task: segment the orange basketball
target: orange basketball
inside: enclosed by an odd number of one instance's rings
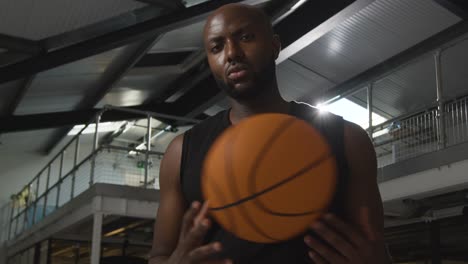
[[[202,173],[202,189],[204,198],[210,202],[210,212],[213,218],[226,230],[245,240],[262,243],[271,243],[290,239],[304,232],[313,221],[326,211],[334,195],[337,171],[336,161],[327,142],[319,132],[307,123],[292,116],[281,114],[261,114],[249,118],[226,130],[214,143],[206,156]]]

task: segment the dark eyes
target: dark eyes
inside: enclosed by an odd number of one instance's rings
[[[210,49],[210,52],[213,53],[217,53],[222,50],[223,46],[223,43],[218,43]],[[240,41],[249,41],[253,39],[254,37],[254,35],[252,34],[242,34],[240,37]]]
[[[221,50],[221,46],[220,48],[221,45],[217,45],[213,47],[212,46],[211,51],[212,53],[216,53],[220,51]]]
[[[241,40],[243,41],[247,41],[253,39],[253,34],[244,34],[241,36]]]

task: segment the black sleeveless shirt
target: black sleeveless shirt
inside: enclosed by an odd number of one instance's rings
[[[311,263],[307,254],[307,247],[303,241],[303,235],[285,242],[270,244],[255,243],[243,240],[224,230],[218,225],[214,223],[206,238],[206,243],[217,241],[221,242],[223,246],[221,257],[231,258],[235,264],[262,264]],[[183,143],[181,166],[181,186],[183,194],[188,206],[194,201],[203,201],[200,183],[201,171],[204,159],[211,145],[220,134],[231,125],[229,117],[229,110],[224,110],[196,125],[185,133]],[[344,194],[348,173],[347,164],[344,152],[344,122],[341,117],[328,113],[322,116],[317,109],[301,103],[291,102],[289,114],[305,121],[320,131],[330,145],[333,153],[337,159],[338,171],[338,181],[336,194],[329,211],[343,218]]]

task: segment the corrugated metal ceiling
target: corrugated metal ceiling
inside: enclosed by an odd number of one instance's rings
[[[203,48],[202,34],[203,28],[205,21],[200,21],[200,22],[189,25],[176,30],[171,31],[167,33],[157,41],[148,53],[165,52],[171,51],[172,52],[179,50],[197,50]]]
[[[307,102],[309,98],[313,98],[315,96],[320,96],[320,93],[336,84],[322,76],[313,72],[302,65],[292,60],[287,60],[278,66],[277,73],[278,83],[281,93],[286,100],[294,100],[300,98],[302,101]],[[305,83],[307,85],[307,89],[303,88]]]
[[[423,0],[377,0],[353,16],[324,36],[296,54],[291,59],[309,69],[312,74],[321,76],[333,83],[341,83],[374,66],[460,21],[461,19],[433,1]],[[300,96],[298,98],[317,93],[317,88],[320,92],[329,88],[327,84],[322,87],[313,87],[306,82],[296,84],[297,88],[285,93],[286,97]],[[302,90],[303,95],[297,94],[296,90]],[[288,79],[295,79],[294,75]]]
[[[167,86],[179,76],[180,76],[180,72],[175,71],[169,72],[164,70],[165,67],[156,67],[151,74],[136,74],[131,72],[122,78],[98,104],[97,108],[107,104],[119,106],[130,106],[139,105],[143,103],[151,97],[153,97],[164,90]]]
[[[41,39],[72,30],[101,21],[138,8],[142,7],[147,5],[140,2],[132,0],[101,0],[97,1],[91,0],[79,0],[81,1],[65,0],[8,0],[4,1],[0,1],[0,33],[35,40]]]
[[[433,56],[429,55],[422,58],[393,73],[378,81],[374,84],[373,95],[373,107],[385,114],[389,117],[395,117],[407,113],[422,109],[435,103],[437,98],[436,91],[435,69]]]
[[[441,64],[443,76],[442,81],[443,93],[445,98],[453,98],[459,96],[468,94],[468,76],[467,72],[468,66],[468,35],[464,35],[464,40],[449,48],[443,51],[441,55]]]

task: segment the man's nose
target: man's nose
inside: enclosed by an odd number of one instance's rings
[[[240,46],[237,42],[233,41],[228,41],[226,44],[227,59],[230,64],[234,64],[242,60],[244,56],[244,53]]]

